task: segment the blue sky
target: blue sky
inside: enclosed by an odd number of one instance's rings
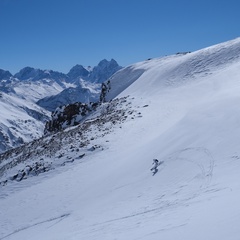
[[[77,64],[96,66],[100,60],[114,58],[120,65],[124,66],[150,58],[163,56],[182,51],[194,51],[208,46],[240,37],[240,16],[239,12],[240,6],[240,0],[198,0],[110,0],[0,0],[0,69],[9,70],[13,75],[25,66],[46,69],[50,69],[67,73],[71,67]]]

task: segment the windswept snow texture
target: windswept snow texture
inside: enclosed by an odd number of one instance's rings
[[[85,125],[74,127],[55,135],[50,135],[21,150],[7,153],[1,161],[1,167],[12,161],[14,166],[1,172],[1,181],[8,178],[18,169],[22,169],[35,161],[49,164],[54,168],[37,176],[29,176],[20,182],[9,180],[2,184],[0,192],[0,240],[11,240],[19,239],[50,240],[73,240],[77,239],[98,240],[141,240],[165,240],[182,239],[187,240],[218,239],[239,240],[240,204],[240,150],[239,146],[240,122],[240,38],[192,53],[171,56],[138,63],[120,71],[115,77],[122,80],[120,84],[112,78],[112,87],[109,97],[119,97],[111,103],[106,103],[90,117],[86,121]],[[153,177],[150,170],[153,158],[165,161],[158,168],[158,172]],[[118,122],[110,117],[118,115]],[[134,73],[140,74],[135,79]],[[32,153],[39,150],[38,155]]]

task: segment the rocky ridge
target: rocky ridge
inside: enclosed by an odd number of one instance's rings
[[[117,128],[122,128],[123,123],[142,116],[138,106],[134,106],[133,101],[135,100],[128,97],[124,97],[119,99],[115,99],[110,102],[104,103],[98,106],[94,112],[92,113],[83,121],[79,125],[65,129],[54,134],[47,135],[33,141],[17,148],[8,151],[4,153],[0,154],[0,186],[4,186],[12,181],[20,181],[29,177],[38,175],[41,173],[49,171],[83,159],[88,155],[103,150],[108,147],[108,141],[106,136]],[[99,145],[98,141],[100,138],[102,143],[102,138],[106,139],[106,145]]]

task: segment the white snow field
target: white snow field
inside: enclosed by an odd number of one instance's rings
[[[103,137],[93,140],[93,144],[100,144],[104,149],[87,155],[80,161],[20,182],[13,182],[0,188],[0,240],[11,240],[20,239],[43,240],[150,240],[221,240],[240,240],[240,88],[240,38],[234,40],[188,54],[180,54],[138,63],[121,70],[112,77],[112,87],[109,97],[121,94],[117,97],[129,96],[135,109],[140,112],[142,117],[130,119]],[[165,162],[158,167],[158,171],[153,177],[150,170],[153,157]],[[142,71],[136,79],[130,75],[135,74],[137,70]],[[65,154],[71,155],[70,151]]]

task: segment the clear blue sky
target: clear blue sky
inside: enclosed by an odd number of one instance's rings
[[[72,66],[78,64],[96,66],[100,60],[114,58],[120,65],[124,66],[153,57],[158,57],[182,51],[194,51],[215,44],[240,37],[240,0],[235,0],[0,0],[0,69],[9,70],[13,75],[25,66],[46,69],[50,69],[67,73]]]

